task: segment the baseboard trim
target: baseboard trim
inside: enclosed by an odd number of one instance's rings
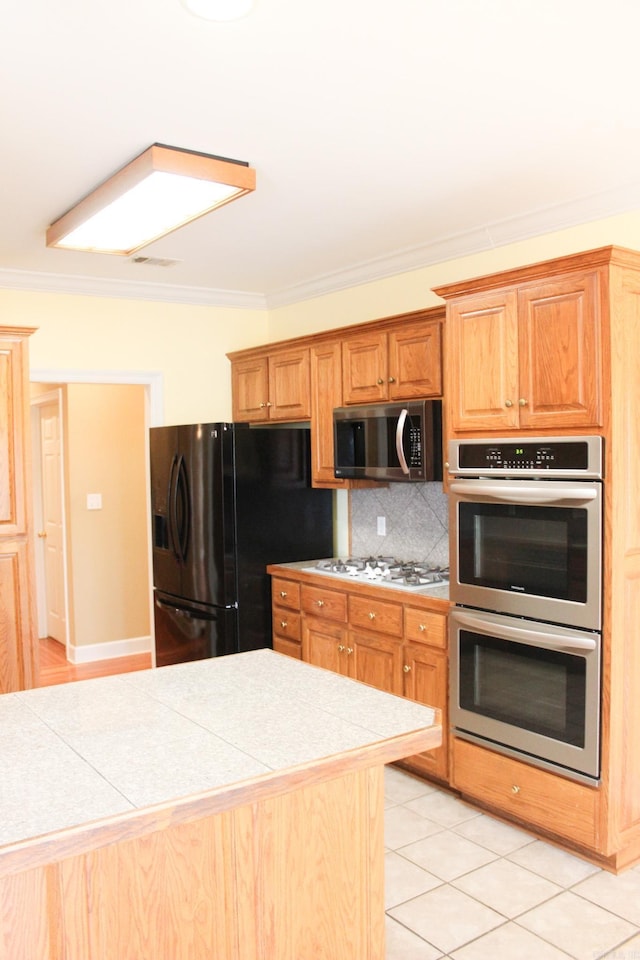
[[[74,664],[79,664],[112,659],[143,653],[151,653],[152,649],[151,635],[140,637],[80,646],[70,646],[68,657],[69,661]]]

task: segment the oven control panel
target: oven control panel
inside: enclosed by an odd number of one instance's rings
[[[588,437],[480,439],[451,441],[449,449],[449,473],[459,476],[479,476],[486,475],[544,477],[567,477],[602,478],[602,437]]]

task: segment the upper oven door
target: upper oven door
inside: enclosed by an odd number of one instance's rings
[[[515,480],[491,479],[455,479],[450,484],[450,534],[451,548],[450,599],[456,603],[539,620],[596,630],[601,630],[602,484],[595,481]]]

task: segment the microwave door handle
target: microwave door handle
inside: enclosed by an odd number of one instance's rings
[[[403,408],[399,416],[396,431],[396,451],[402,471],[405,475],[409,475],[410,471],[404,454],[403,443],[403,438],[404,428],[408,412],[407,408]]]
[[[589,637],[568,637],[546,630],[542,633],[514,626],[501,624],[497,626],[479,617],[457,610],[454,615],[453,619],[462,626],[477,630],[485,635],[489,632],[502,638],[529,645],[562,652],[575,653],[583,652],[587,653],[596,650],[596,640]]]
[[[595,500],[597,496],[597,491],[594,487],[581,486],[556,492],[546,484],[535,485],[517,481],[518,486],[507,486],[495,481],[487,482],[457,480],[449,484],[450,492],[458,494],[468,499],[481,497],[512,504],[532,505],[543,504],[560,504],[568,502],[573,504],[586,503]]]

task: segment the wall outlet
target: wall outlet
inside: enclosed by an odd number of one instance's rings
[[[99,493],[91,493],[87,495],[87,510],[98,510],[102,509],[102,495]]]
[[[380,536],[386,536],[386,517],[382,516],[377,516],[377,534]]]

